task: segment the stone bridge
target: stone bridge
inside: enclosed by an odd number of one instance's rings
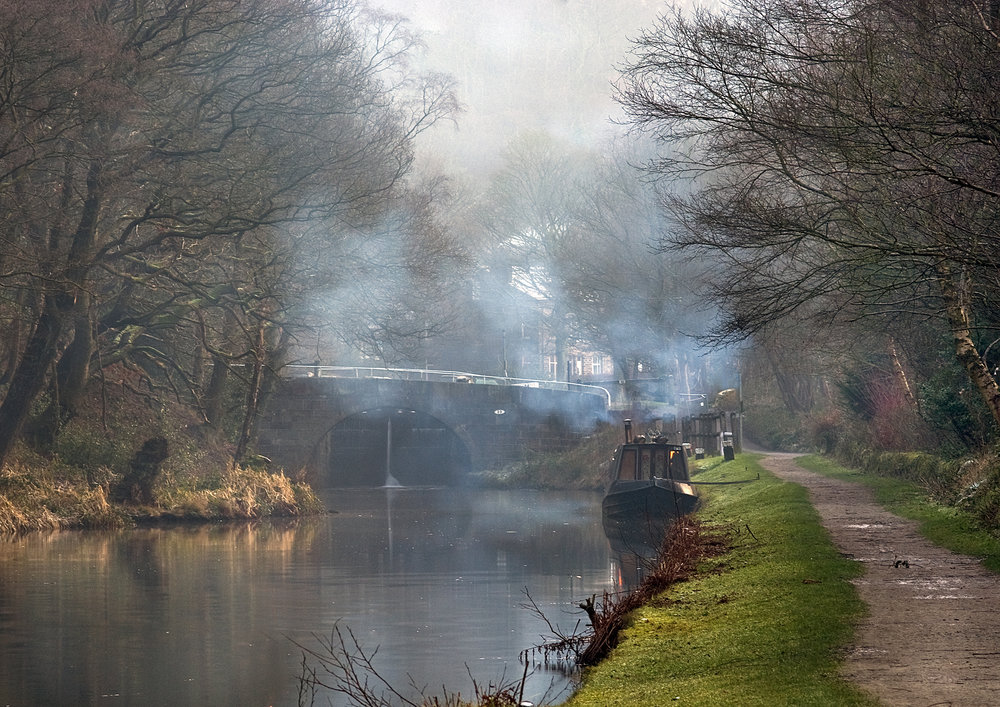
[[[596,422],[607,417],[609,397],[604,388],[577,384],[502,378],[452,372],[292,366],[264,407],[258,425],[258,450],[292,475],[302,475],[317,486],[373,485],[434,485],[459,483],[467,472],[494,469],[533,452],[562,451],[592,431]]]

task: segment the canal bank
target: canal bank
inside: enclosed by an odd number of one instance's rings
[[[598,666],[585,670],[582,686],[566,704],[570,707],[605,707],[614,703],[654,707],[672,703],[716,706],[720,704],[873,705],[875,701],[838,675],[842,653],[865,609],[851,581],[860,574],[861,566],[843,557],[832,543],[803,487],[778,480],[751,455],[743,455],[696,475],[696,480],[729,481],[762,475],[759,481],[744,484],[702,487],[705,503],[699,515],[706,527],[726,536],[732,549],[724,555],[704,560],[697,577],[680,583],[634,613],[618,647]]]
[[[293,481],[283,474],[233,464],[224,460],[218,463],[218,472],[182,479],[174,475],[157,483],[149,498],[135,500],[130,491],[122,492],[122,476],[104,467],[93,473],[83,469],[72,469],[61,463],[36,458],[29,464],[13,463],[0,470],[0,536],[35,531],[111,529],[179,522],[198,523],[314,515],[323,511],[323,504],[308,485]]]

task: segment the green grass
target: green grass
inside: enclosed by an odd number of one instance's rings
[[[979,526],[974,516],[959,509],[934,502],[927,490],[916,483],[894,477],[884,477],[846,468],[827,458],[814,455],[798,459],[798,463],[805,468],[831,477],[863,484],[871,488],[875,495],[876,502],[897,515],[917,521],[920,527],[920,532],[932,542],[953,551],[981,558],[983,565],[992,572],[1000,572],[1000,538]]]
[[[864,610],[849,580],[861,572],[861,566],[839,556],[801,486],[783,483],[758,465],[752,455],[738,455],[736,460],[714,466],[696,475],[698,480],[730,480],[761,475],[760,481],[737,486],[700,487],[706,502],[700,515],[706,522],[730,536],[733,547],[726,555],[706,562],[698,578],[677,585],[656,602],[637,611],[618,648],[603,663],[585,672],[583,687],[565,704],[570,707],[618,705],[659,707],[675,702],[686,705],[873,705],[877,703],[837,676],[840,652],[850,640],[854,623]]]

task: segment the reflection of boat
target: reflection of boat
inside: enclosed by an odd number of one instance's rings
[[[651,440],[641,436],[632,437],[630,420],[625,420],[625,443],[617,447],[613,460],[613,473],[602,503],[602,512],[605,529],[609,537],[640,538],[656,546],[666,528],[672,520],[695,510],[698,500],[690,481],[685,448],[679,444],[670,444],[658,438]]]

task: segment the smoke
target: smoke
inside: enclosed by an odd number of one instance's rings
[[[541,317],[556,311],[572,318],[566,347],[584,343],[660,373],[671,372],[685,391],[709,386],[704,349],[696,340],[715,315],[699,300],[692,285],[710,264],[689,261],[676,254],[654,252],[673,227],[663,209],[657,189],[638,168],[652,153],[650,147],[626,140],[612,118],[620,116],[610,88],[633,35],[653,22],[660,4],[639,0],[617,3],[524,0],[472,5],[456,0],[379,0],[382,9],[407,16],[427,47],[418,68],[453,74],[464,110],[457,129],[441,123],[417,137],[423,172],[445,171],[461,191],[440,203],[434,218],[451,239],[450,255],[424,254],[434,278],[412,258],[422,247],[409,225],[386,222],[344,259],[356,264],[340,281],[316,293],[330,327],[349,348],[361,349],[373,364],[466,368],[461,361],[478,361],[476,372],[518,376],[527,360],[539,361],[545,344],[532,337]],[[510,223],[490,234],[491,179],[505,169],[523,172],[524,164],[512,164],[510,147],[529,135],[542,135],[571,165],[560,199],[572,232],[550,253],[532,253],[523,242],[509,241],[512,258],[498,258],[498,231],[517,232]],[[533,370],[530,377],[548,372]]]

